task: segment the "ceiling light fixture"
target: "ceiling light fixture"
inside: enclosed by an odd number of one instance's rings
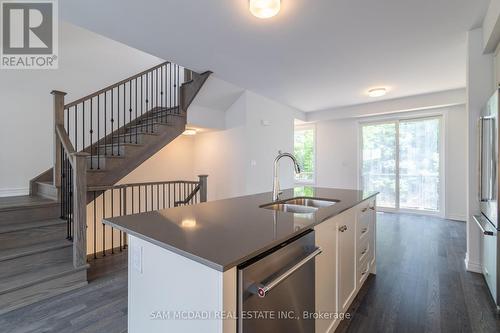
[[[373,88],[368,91],[368,95],[371,97],[381,97],[387,94],[387,89],[385,88]]]
[[[197,134],[197,130],[195,129],[186,129],[183,133],[183,135],[192,136]]]
[[[249,0],[249,9],[251,13],[255,16],[259,18],[265,19],[266,18],[270,18],[278,14],[280,10],[281,6],[281,0]]]

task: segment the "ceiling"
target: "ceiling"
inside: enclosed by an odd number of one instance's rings
[[[127,0],[65,0],[59,2],[62,19],[157,56],[197,70],[211,70],[222,79],[304,111],[314,111],[457,88],[465,86],[465,51],[466,31],[480,25],[490,0],[282,0],[282,10],[278,16],[265,20],[255,18],[248,12],[248,0],[151,0],[147,1]],[[368,89],[377,86],[389,86],[390,92],[382,98],[374,99],[365,95]]]

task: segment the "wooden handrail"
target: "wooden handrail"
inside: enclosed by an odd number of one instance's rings
[[[174,202],[174,205],[177,206],[181,204],[185,204],[184,205],[190,202],[194,197],[200,189],[200,184],[198,184],[188,196],[183,200],[178,201]]]
[[[90,186],[88,188],[88,192],[99,191],[104,191],[112,189],[118,189],[132,187],[140,186],[163,185],[182,183],[183,184],[199,184],[199,182],[197,181],[174,180],[173,180],[171,181],[150,182],[132,183],[124,184],[112,185]]]
[[[130,77],[120,81],[91,94],[70,103],[65,105],[64,108],[67,109],[99,95],[105,92],[115,88],[125,83],[135,79],[141,76],[154,70],[170,63],[171,62],[167,61],[162,63],[141,72]]]
[[[65,129],[62,125],[56,125],[55,130],[56,128],[56,133],[62,145],[68,156],[70,162],[74,167],[74,163],[73,156],[76,152],[67,133]]]

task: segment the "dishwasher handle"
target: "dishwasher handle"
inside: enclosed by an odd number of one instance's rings
[[[495,234],[491,231],[487,230],[486,229],[483,224],[484,222],[481,217],[477,216],[474,215],[473,218],[476,223],[483,234],[488,236],[492,236]]]
[[[299,269],[317,256],[322,253],[322,248],[316,248],[315,250],[288,269],[285,272],[268,283],[264,285],[258,284],[256,289],[256,293],[259,297],[264,298],[267,294],[271,290],[280,283],[286,279]]]

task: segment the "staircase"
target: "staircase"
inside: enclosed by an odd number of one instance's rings
[[[198,74],[174,64],[166,62],[117,83],[69,104],[65,104],[63,92],[54,91],[54,167],[30,181],[30,196],[0,198],[0,314],[78,288],[87,284],[87,204],[96,198],[96,188],[109,188],[185,131],[187,109],[211,73]],[[94,188],[91,196],[90,188]]]
[[[86,274],[86,265],[77,268],[73,267],[72,243],[66,239],[66,221],[60,219],[60,204],[56,201],[39,196],[19,196],[21,197],[0,198],[0,314],[23,306],[82,286],[87,283]]]

